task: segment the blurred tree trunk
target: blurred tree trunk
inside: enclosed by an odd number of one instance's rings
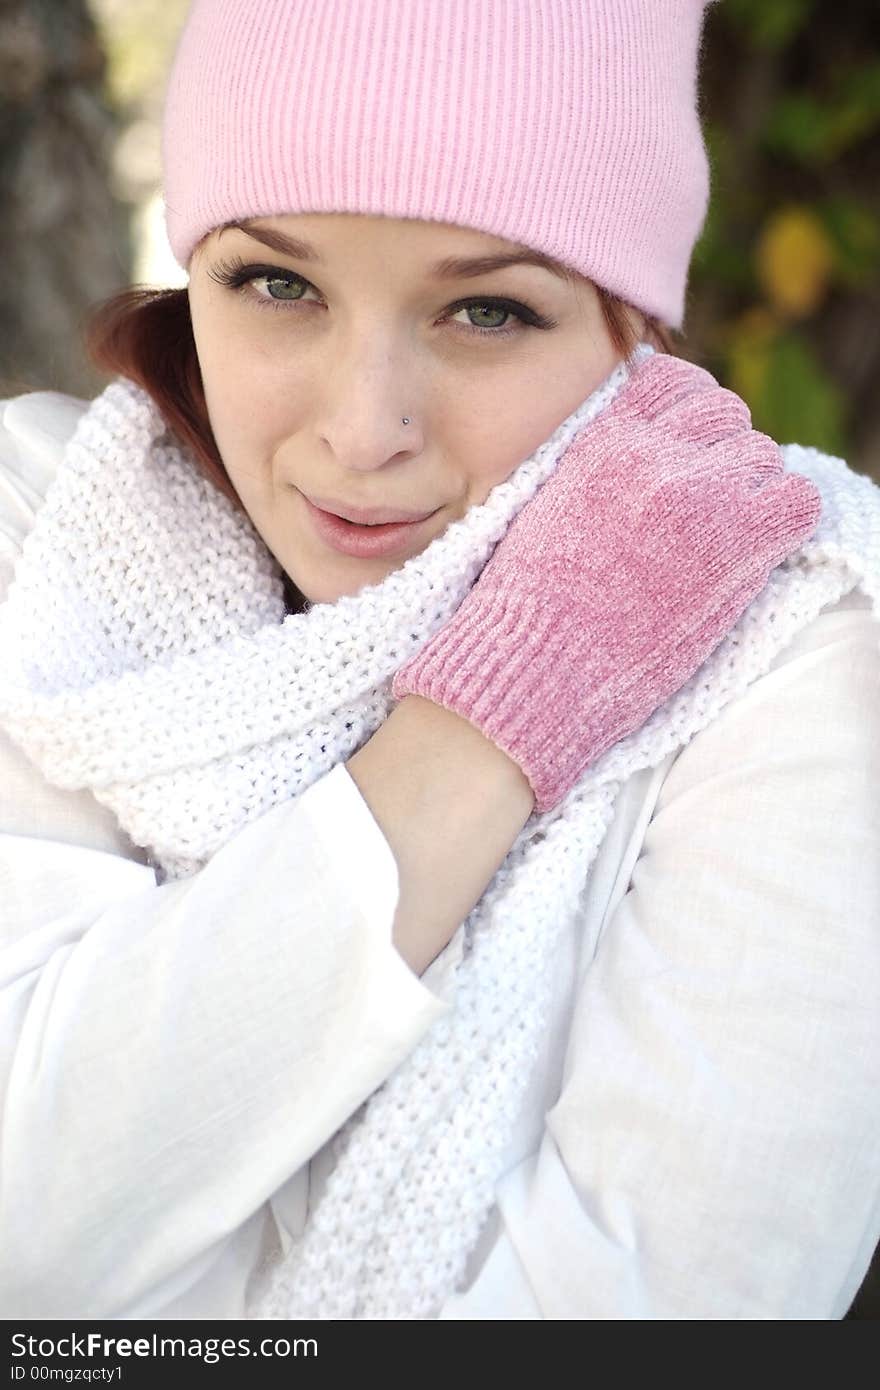
[[[87,311],[94,303],[129,282],[131,257],[127,209],[115,201],[110,187],[110,162],[117,123],[103,97],[104,54],[85,0],[0,0],[0,184],[4,193],[4,248],[0,281],[0,397],[35,389],[55,389],[90,397],[104,382],[89,366],[79,345]]]

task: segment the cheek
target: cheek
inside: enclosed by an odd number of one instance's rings
[[[221,453],[225,453],[224,441],[232,445],[239,437],[248,438],[257,424],[265,418],[266,407],[278,396],[267,388],[267,376],[263,350],[251,341],[244,342],[238,316],[202,287],[196,295],[191,295],[193,332],[209,417]]]
[[[552,435],[558,427],[608,376],[619,359],[612,349],[579,361],[574,353],[567,361],[559,361],[559,371],[537,383],[533,377],[524,390],[506,395],[503,401],[494,401],[492,410],[481,416],[477,434],[471,426],[465,437],[467,465],[462,470],[467,480],[468,505],[478,505],[485,501],[493,487],[504,481]]]
[[[472,432],[464,444],[460,457],[467,461],[460,467],[466,486],[467,506],[481,505],[495,486],[506,480],[547,435],[538,432],[534,418],[531,414],[522,420],[507,420],[493,429],[481,430],[477,439]]]
[[[278,443],[296,428],[295,405],[290,399],[290,393],[276,388],[269,375],[255,359],[253,351],[236,353],[228,339],[225,345],[199,356],[208,415],[219,451],[234,482],[243,474],[255,478],[271,467],[273,455]]]

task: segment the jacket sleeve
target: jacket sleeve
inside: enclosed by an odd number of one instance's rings
[[[391,942],[399,885],[393,853],[344,763],[302,793],[245,828],[192,879],[158,886],[150,866],[122,853],[94,798],[52,789],[0,733],[0,1223],[0,1308],[4,1317],[113,1317],[241,1225],[319,1149],[401,1062],[449,1005],[410,969]],[[7,451],[0,547],[9,569],[28,509],[42,490],[20,451],[14,469]]]
[[[390,942],[398,883],[392,853],[344,765],[339,765],[293,802],[276,808],[242,831],[191,879],[158,887],[149,868],[107,853],[50,840],[0,835],[0,898],[4,928],[0,956],[0,1082],[2,1161],[0,1180],[0,1304],[5,1316],[70,1317],[120,1308],[241,1224],[312,1156],[407,1055],[447,1006],[410,969]]]
[[[497,1234],[471,1287],[447,1300],[442,1318],[661,1319],[838,1319],[845,1315],[866,1271],[880,1232],[880,628],[870,612],[829,615],[780,664],[729,706],[671,762],[628,884],[604,924],[594,958],[582,968],[558,1096],[548,1113],[538,1150],[507,1174],[499,1189]]]

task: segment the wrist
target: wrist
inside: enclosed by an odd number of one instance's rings
[[[434,699],[415,693],[407,693],[399,700],[371,742],[380,737],[384,728],[388,730],[388,737],[406,737],[419,749],[420,770],[432,781],[465,778],[468,785],[475,786],[477,782],[509,785],[509,793],[531,809],[533,794],[529,783],[517,762],[464,714]]]

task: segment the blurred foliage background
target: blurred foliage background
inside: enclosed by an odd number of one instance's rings
[[[708,11],[702,71],[702,110],[713,175],[711,210],[693,261],[683,355],[701,363],[748,400],[756,425],[780,441],[812,444],[848,458],[854,467],[880,479],[880,6],[875,0],[721,0]],[[159,123],[167,68],[187,9],[186,0],[0,0],[0,181],[15,233],[0,279],[0,394],[47,386],[89,397],[104,384],[83,359],[77,337],[89,306],[126,283],[185,284],[165,242],[160,195]]]
[[[880,480],[880,9],[879,0],[721,0],[708,12],[702,72],[702,112],[714,178],[711,208],[693,263],[683,355],[703,364],[748,401],[756,425],[781,442],[812,444],[848,458],[854,467]],[[89,306],[131,282],[170,286],[186,283],[165,242],[160,192],[159,122],[167,67],[187,9],[186,0],[0,0],[0,180],[7,231],[0,285],[0,397],[46,387],[91,397],[105,384],[85,362],[78,342]],[[880,1308],[880,1262],[876,1261],[848,1317],[876,1319]]]
[[[880,4],[875,0],[723,0],[709,12],[703,64],[702,110],[714,181],[710,213],[694,259],[685,351],[748,400],[756,425],[781,442],[799,441],[848,457],[854,466],[880,479],[880,48]]]

